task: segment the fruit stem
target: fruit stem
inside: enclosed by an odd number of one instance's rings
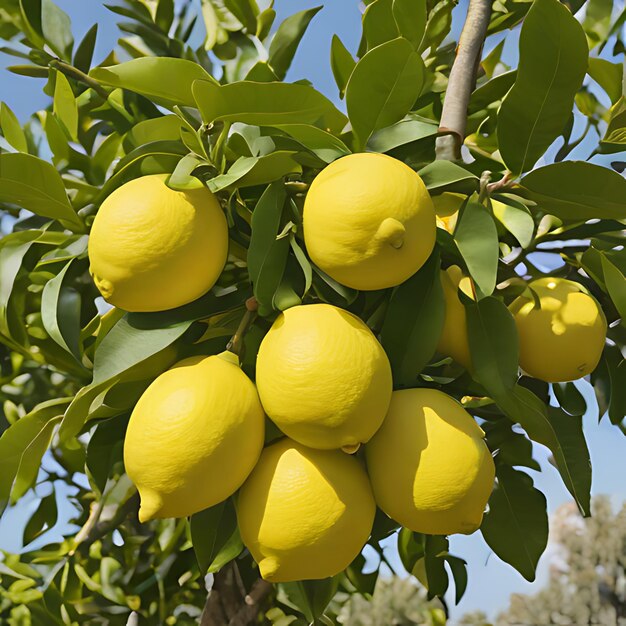
[[[246,310],[235,333],[226,346],[226,350],[235,354],[240,358],[242,355],[244,337],[256,317],[258,307],[258,303],[254,295],[245,302]]]

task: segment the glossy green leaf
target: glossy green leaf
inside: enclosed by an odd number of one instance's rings
[[[612,18],[612,12],[614,5],[612,0],[587,0],[585,3],[585,17],[582,23],[583,28],[588,40],[590,49],[603,42],[608,38],[613,23]]]
[[[401,386],[410,386],[415,383],[419,374],[435,353],[444,322],[445,306],[440,278],[440,257],[436,251],[419,271],[406,281],[396,288],[391,298],[381,331],[381,341],[389,358],[392,367],[394,383]]]
[[[121,467],[123,459],[123,442],[127,424],[127,420],[124,416],[103,421],[98,424],[90,438],[87,447],[86,461],[85,465],[91,484],[102,494],[108,479],[117,463]]]
[[[514,84],[517,74],[517,70],[513,70],[497,75],[485,83],[472,92],[468,109],[470,115],[477,112],[492,106],[502,100]]]
[[[564,383],[553,383],[552,388],[560,406],[569,414],[577,416],[581,416],[585,414],[587,409],[587,405],[584,397],[582,394],[572,382],[566,382]]]
[[[619,268],[614,265],[603,253],[601,262],[605,284],[612,301],[617,309],[622,321],[622,325],[626,326],[626,278]]]
[[[195,106],[195,102],[192,92],[192,85],[196,81],[213,85],[217,85],[216,81],[198,64],[188,60],[169,57],[142,57],[113,66],[93,68],[89,75],[103,84],[125,89],[144,95],[165,106],[179,105],[188,106]]]
[[[425,535],[424,540],[425,551],[424,558],[428,592],[427,597],[430,599],[437,597],[443,597],[448,588],[449,582],[448,575],[445,566],[445,556],[447,556],[448,546],[448,539],[442,536],[430,535]]]
[[[422,59],[406,39],[400,38],[387,42],[371,50],[358,62],[351,75],[346,88],[346,101],[348,113],[353,130],[360,144],[364,146],[373,132],[397,122],[410,110],[421,91],[424,83],[425,69]]]
[[[17,151],[27,153],[28,151],[28,146],[25,134],[17,118],[13,112],[5,102],[0,102],[0,126],[3,135],[7,142]]]
[[[195,169],[205,162],[193,154],[188,154],[180,160],[174,171],[166,182],[168,187],[177,190],[185,190],[203,187],[202,182],[192,174]]]
[[[464,559],[450,555],[446,555],[445,560],[449,566],[454,578],[455,586],[455,604],[458,604],[464,595],[467,588],[468,581],[467,564]]]
[[[53,111],[65,129],[70,138],[77,141],[78,119],[78,110],[76,100],[70,84],[65,75],[60,72],[56,72],[56,76],[53,105]]]
[[[56,219],[78,230],[83,230],[82,222],[72,208],[66,193],[61,177],[52,165],[34,156],[22,153],[0,154],[0,201],[11,203],[31,211],[39,216]]]
[[[257,27],[257,21],[258,7],[255,0],[223,0],[225,6],[237,19],[245,27],[249,33],[256,33]]]
[[[486,384],[485,386],[503,410],[513,420],[519,423],[533,441],[545,445],[552,451],[556,463],[565,485],[575,499],[583,515],[588,516],[590,512],[591,467],[589,457],[589,453],[582,429],[582,418],[570,415],[556,408],[546,406],[536,395],[526,388],[516,385],[511,392],[503,394]]]
[[[295,139],[325,162],[329,163],[345,155],[350,154],[350,150],[340,139],[329,133],[321,129],[311,125],[303,124],[281,124],[274,127],[283,131]]]
[[[191,539],[200,570],[204,573],[215,572],[238,555],[244,549],[238,530],[235,509],[230,499],[226,501],[191,516],[190,523]]]
[[[340,93],[340,97],[343,98],[347,84],[356,64],[355,60],[337,35],[333,35],[331,46],[331,66],[334,78]]]
[[[395,39],[400,36],[397,24],[393,13],[392,6],[393,0],[375,0],[369,3],[364,12],[362,18],[363,34],[364,38],[359,51],[359,55],[361,55],[361,50],[364,43],[366,44],[366,50],[370,50],[388,41]]]
[[[273,299],[280,283],[285,269],[289,247],[289,239],[285,237],[276,239],[281,229],[281,223],[286,194],[282,183],[278,182],[269,185],[257,203],[252,215],[252,234],[247,258],[248,268],[255,296],[261,305],[272,307]]]
[[[318,580],[311,580],[283,583],[279,586],[286,595],[288,600],[304,614],[308,621],[314,623],[322,617],[326,608],[334,596],[337,591],[339,582],[337,577]]]
[[[11,495],[15,499],[25,491],[36,477],[43,450],[37,459],[37,454],[41,449],[41,444],[46,442],[46,438],[51,435],[50,424],[54,425],[55,418],[62,414],[69,401],[68,397],[44,402],[40,404],[28,414],[20,419],[3,433],[0,439],[0,509],[4,509]],[[12,493],[14,483],[24,456],[30,456],[30,459],[24,459],[19,484]],[[36,462],[34,478],[32,469]]]
[[[96,42],[98,27],[98,23],[92,25],[76,48],[73,60],[73,65],[78,69],[85,73],[88,73],[90,69]]]
[[[81,295],[72,286],[64,286],[64,282],[72,260],[53,279],[47,282],[42,293],[41,308],[43,326],[55,342],[74,356],[80,362],[81,357],[79,344],[80,330]]]
[[[490,450],[496,453],[495,462],[510,466],[524,466],[539,471],[541,468],[538,462],[533,458],[532,453],[533,452],[532,443],[524,434],[513,430],[513,425],[511,421],[503,418],[493,422],[485,422],[481,426],[485,432],[488,445]]]
[[[399,31],[399,34],[409,41],[416,49],[419,49],[425,32],[427,17],[427,2],[424,0],[393,0],[392,7],[392,12]]]
[[[481,527],[481,531],[486,542],[499,558],[513,566],[530,582],[534,581],[537,564],[547,545],[548,533],[548,520],[546,499],[542,492],[535,488],[531,477],[524,473],[504,465],[499,465],[497,469],[497,483],[489,501],[489,509],[485,515]]]
[[[483,295],[488,296],[492,294],[495,289],[499,256],[499,246],[497,229],[492,216],[487,208],[474,197],[468,200],[460,214],[454,233],[454,238],[468,269],[478,288]]]
[[[498,114],[498,139],[501,155],[508,168],[515,173],[521,173],[530,169],[562,132],[572,111],[574,96],[581,86],[587,69],[588,49],[584,33],[581,26],[566,7],[557,0],[535,0],[524,22],[520,36],[520,60],[515,84],[504,100]]]
[[[425,120],[411,119],[406,119],[375,132],[369,139],[367,146],[369,150],[382,153],[387,152],[399,146],[403,145],[429,137],[434,137],[438,131],[438,126],[434,123]]]
[[[438,160],[431,163],[418,171],[419,174],[429,191],[439,190],[458,183],[466,183],[473,188],[477,188],[478,184],[478,178],[475,174],[456,164],[449,161],[442,160]]]
[[[521,203],[503,198],[503,201],[492,199],[491,206],[493,213],[496,218],[517,240],[523,248],[527,248],[531,243],[535,229],[535,224],[531,212]]]
[[[468,335],[472,364],[472,376],[492,393],[502,394],[513,388],[518,378],[518,371],[519,353],[517,332],[514,319],[504,303],[492,296],[483,299],[474,304],[466,305]]]
[[[600,166],[583,161],[564,161],[536,169],[525,176],[522,180],[522,184],[528,191],[529,198],[537,203],[543,212],[552,214],[565,221],[580,221],[594,218],[619,219],[626,219],[626,179],[616,172]]]
[[[43,533],[51,528],[55,525],[58,515],[55,491],[41,499],[40,503],[34,513],[30,518],[24,528],[22,538],[25,546]]]
[[[592,79],[596,81],[608,95],[614,105],[622,95],[623,67],[621,63],[616,63],[597,57],[589,57],[588,73]]]
[[[73,44],[73,39],[71,29],[71,22],[69,16],[51,0],[41,0],[41,25],[43,37],[50,48],[60,57],[66,60],[70,60]]]
[[[309,24],[315,15],[323,8],[319,6],[301,11],[286,18],[279,26],[271,42],[269,49],[269,64],[276,74],[277,78],[284,79],[297,50],[299,44],[307,29]]]

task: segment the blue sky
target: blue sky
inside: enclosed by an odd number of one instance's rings
[[[492,615],[507,605],[510,592],[532,593],[546,580],[550,550],[542,557],[536,584],[527,583],[517,572],[494,556],[478,532],[471,536],[455,536],[451,538],[451,551],[467,560],[469,567],[469,584],[467,592],[459,607],[453,607],[453,597],[448,597],[454,619],[469,610],[482,609]],[[360,36],[360,10],[357,0],[328,0],[322,11],[314,19],[300,47],[288,79],[309,78],[318,89],[337,102],[337,92],[329,64],[329,54],[332,35],[336,33],[352,52],[356,50]],[[605,419],[598,424],[597,409],[592,408],[585,417],[585,430],[592,456],[593,473],[592,494],[611,494],[616,506],[623,502],[626,491],[623,479],[624,463],[615,462],[624,456],[624,437]],[[95,60],[99,62],[110,51],[119,35],[115,25],[115,16],[98,1],[55,0],[72,18],[75,38],[79,41],[94,21],[100,25]],[[0,54],[0,96],[23,121],[33,112],[47,105],[48,99],[41,91],[44,81],[13,75],[3,69],[16,61]],[[554,467],[549,463],[547,449],[535,445],[535,455],[542,465],[542,472],[530,471],[537,487],[546,494],[550,512],[571,499]],[[9,511],[0,524],[0,549],[14,550],[20,547],[17,528],[21,528],[23,521],[37,505],[32,493],[17,510]],[[294,12],[321,4],[310,0],[276,0],[279,20]],[[508,37],[505,56],[513,60],[516,55],[516,37]],[[455,10],[454,31],[458,33],[465,8],[464,1]],[[592,388],[583,381],[580,385],[590,407],[595,407]],[[71,512],[66,504],[62,509],[60,527],[67,528],[66,522]],[[402,569],[394,549],[392,545],[388,549],[390,561],[400,570]],[[581,154],[591,152],[586,141],[579,149]],[[487,46],[487,53],[494,44]]]

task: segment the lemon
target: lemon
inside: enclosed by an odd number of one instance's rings
[[[452,234],[454,231],[458,218],[458,211],[467,197],[462,194],[450,192],[445,192],[432,198],[437,220],[436,218],[437,225]]]
[[[239,488],[253,468],[262,450],[264,435],[264,414],[254,385],[241,370],[234,354],[226,352],[220,355],[187,358],[162,374],[148,387],[133,410],[124,442],[124,460],[127,473],[139,490],[141,501],[139,516],[141,522],[154,518],[187,516],[223,501]]]
[[[313,181],[306,197],[303,216],[305,242],[311,258],[318,267],[342,284],[361,290],[375,290],[397,285],[409,278],[423,265],[433,249],[436,233],[435,216],[432,201],[422,180],[412,169],[402,162],[387,155],[372,153],[360,153],[344,157],[328,165]]]
[[[279,316],[261,343],[258,353],[256,367],[256,381],[262,404],[267,414],[282,431],[294,440],[311,447],[325,449],[352,447],[369,440],[382,423],[388,407],[392,390],[391,368],[385,352],[368,327],[358,318],[345,310],[326,304],[292,306]]]
[[[471,360],[467,327],[467,321],[465,307],[459,298],[458,293],[459,287],[468,297],[473,297],[470,278],[463,276],[462,270],[457,266],[451,266],[445,270],[441,271],[441,281],[445,303],[445,318],[437,349],[440,354],[451,357],[467,369],[471,369]]]
[[[228,248],[228,232],[226,219],[215,196],[205,187],[184,191],[171,190],[165,183],[167,174],[145,176],[128,182],[111,193],[102,204],[93,223],[88,245],[91,273],[100,292],[107,301],[123,310],[138,312],[167,310],[189,303],[207,292],[216,282],[226,261]]]
[[[371,532],[376,507],[365,470],[357,459],[337,450],[313,450],[286,438],[265,448],[254,470],[239,492],[237,503],[237,518],[242,539],[259,566],[262,578],[272,582],[282,582],[330,577],[345,569],[361,551]]]
[[[545,277],[531,282],[528,286],[535,292],[539,306],[531,294],[523,294],[514,300],[509,308],[515,319],[519,337],[520,365],[530,376],[549,382],[561,382],[575,380],[592,372],[598,364],[605,343],[607,324],[603,311],[595,299],[582,291],[578,283],[561,278]]]
[[[427,389],[405,389],[393,393],[390,409],[383,425],[366,447],[367,465],[377,505],[389,516],[404,526],[417,532],[439,535],[458,533],[470,534],[480,526],[485,506],[492,490],[495,474],[493,458],[483,440],[484,432],[456,400],[437,390]]]

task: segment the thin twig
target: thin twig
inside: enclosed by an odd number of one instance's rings
[[[491,13],[492,0],[470,0],[466,20],[459,41],[456,57],[451,70],[444,102],[439,132],[446,132],[451,134],[438,137],[436,145],[436,158],[442,160],[449,160],[453,161],[461,159],[461,147],[465,137],[468,103],[476,82],[476,75]]]
[[[100,83],[77,68],[65,62],[58,59],[55,59],[49,62],[49,66],[61,72],[68,77],[84,84],[91,88],[103,98],[106,100],[109,94],[105,88]]]
[[[260,609],[260,605],[267,595],[269,595],[272,589],[272,585],[263,579],[258,579],[253,585],[249,594],[246,595],[244,599],[245,604],[239,610],[232,618],[229,622],[227,626],[247,626],[256,622]]]
[[[243,340],[246,333],[256,316],[256,312],[258,308],[258,303],[255,297],[251,297],[246,302],[246,311],[235,333],[227,345],[225,350],[232,352],[238,356],[242,356],[241,352],[243,348]]]

